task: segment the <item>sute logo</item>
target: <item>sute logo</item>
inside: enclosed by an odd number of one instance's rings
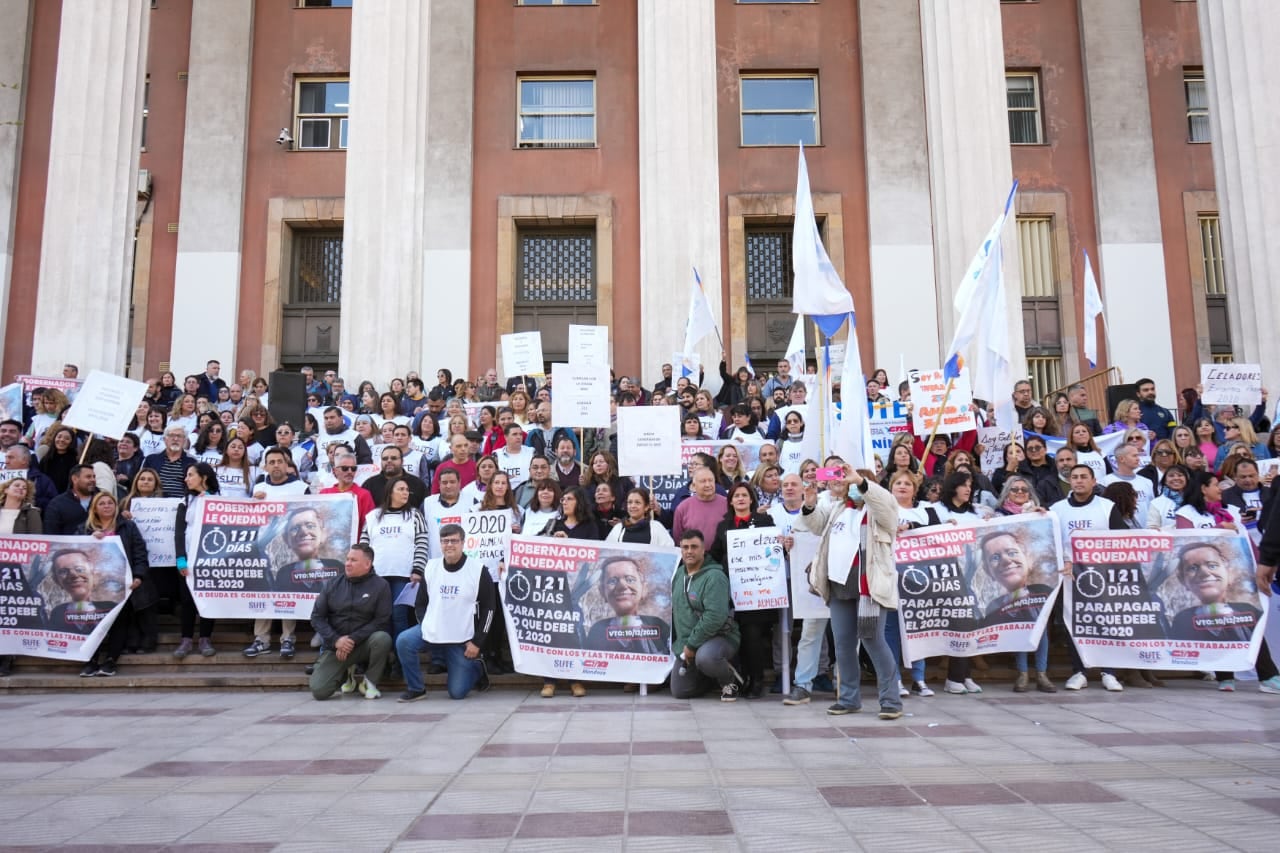
[[[553,661],[553,668],[557,670],[572,670],[574,667],[575,661],[557,659]]]
[[[266,611],[266,602],[258,601],[252,601],[248,603],[248,608],[252,611]]]
[[[1140,661],[1147,663],[1158,663],[1161,659],[1161,652],[1157,651],[1140,651],[1139,654]]]
[[[23,638],[22,643],[23,648],[39,649],[41,641],[36,638]]]
[[[967,647],[967,642],[960,640],[950,640],[949,646],[951,650],[959,652],[965,651]]]

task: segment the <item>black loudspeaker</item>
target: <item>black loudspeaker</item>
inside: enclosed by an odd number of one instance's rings
[[[282,371],[274,371],[269,375],[268,407],[271,418],[275,423],[288,422],[293,426],[295,431],[301,431],[306,404],[306,385],[305,378],[300,372]]]
[[[1116,408],[1121,401],[1127,399],[1137,400],[1137,384],[1119,384],[1106,387],[1106,404],[1107,408],[1105,414],[1100,413],[1102,422],[1109,422],[1114,414]]]

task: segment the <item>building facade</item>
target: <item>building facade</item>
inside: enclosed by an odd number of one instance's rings
[[[798,143],[803,142],[822,237],[856,304],[865,366],[938,366],[955,325],[954,291],[1015,177],[1021,187],[1004,243],[1011,337],[1040,393],[1091,372],[1080,351],[1085,251],[1094,264],[1108,313],[1099,365],[1156,378],[1163,398],[1198,381],[1200,363],[1239,360],[1280,370],[1272,276],[1280,270],[1280,251],[1262,229],[1280,219],[1280,123],[1269,51],[1280,46],[1280,18],[1260,0],[122,0],[0,0],[0,108],[0,217],[3,239],[4,375],[57,370],[65,360],[144,377],[195,372],[210,357],[238,370],[336,366],[350,383],[445,367],[472,376],[500,363],[501,334],[539,328],[548,362],[564,358],[570,323],[609,324],[615,369],[650,380],[680,346],[694,267],[699,270],[731,363],[768,364],[784,351],[792,329],[790,247]],[[703,363],[719,361],[721,344],[706,340]]]

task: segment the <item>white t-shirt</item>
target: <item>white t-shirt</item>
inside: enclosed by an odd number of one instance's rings
[[[1114,506],[1113,501],[1094,495],[1088,503],[1080,506],[1073,506],[1068,497],[1053,504],[1050,509],[1058,519],[1060,536],[1065,559],[1071,560],[1070,539],[1074,532],[1084,530],[1109,530],[1111,513]]]
[[[250,466],[247,483],[240,468],[229,466],[216,466],[215,471],[219,484],[221,494],[227,497],[251,497],[253,493],[253,485],[259,475],[257,467]]]
[[[425,499],[422,510],[427,522],[429,542],[429,555],[433,558],[442,558],[442,553],[439,541],[439,530],[445,523],[461,524],[462,516],[475,508],[475,500],[469,501],[460,495],[459,500],[451,506],[445,508],[440,494],[432,494]]]
[[[522,447],[520,453],[515,455],[509,454],[505,447],[494,454],[500,469],[508,475],[512,490],[517,489],[529,480],[529,470],[534,454],[533,448]]]
[[[415,512],[390,512],[384,513],[380,507],[366,514],[364,529],[370,546],[374,549],[378,575],[387,578],[409,579],[414,559],[416,527]]]
[[[253,489],[255,494],[260,492],[264,493],[266,498],[271,498],[304,495],[309,493],[308,485],[300,479],[291,480],[279,485],[272,484],[270,480],[264,479],[264,481],[255,485]]]
[[[138,437],[139,447],[139,453],[144,457],[164,451],[165,447],[163,431],[158,433],[145,429],[138,429],[133,434]]]
[[[1148,510],[1147,519],[1147,525],[1148,529],[1169,530],[1176,526],[1176,514],[1179,508],[1170,498],[1160,494],[1152,500]]]

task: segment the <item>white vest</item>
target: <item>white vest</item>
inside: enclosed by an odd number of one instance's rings
[[[477,560],[467,559],[457,572],[445,571],[443,559],[435,559],[428,563],[424,582],[428,584],[428,609],[421,626],[424,641],[434,644],[456,644],[470,641],[475,632],[474,618],[478,591],[484,566]]]
[[[1072,506],[1067,498],[1052,505],[1051,510],[1058,519],[1064,559],[1072,560],[1070,541],[1073,532],[1080,530],[1110,530],[1110,516],[1114,505],[1112,501],[1095,495],[1087,504],[1080,506]]]
[[[375,509],[365,516],[365,530],[368,534],[369,544],[374,550],[378,574],[385,578],[409,578],[414,558],[415,522],[413,513],[395,512],[383,513],[381,509]]]
[[[510,455],[505,448],[497,451],[494,455],[501,470],[505,472],[509,478],[511,489],[515,490],[529,480],[529,471],[534,453],[531,447],[523,447],[518,455]]]

